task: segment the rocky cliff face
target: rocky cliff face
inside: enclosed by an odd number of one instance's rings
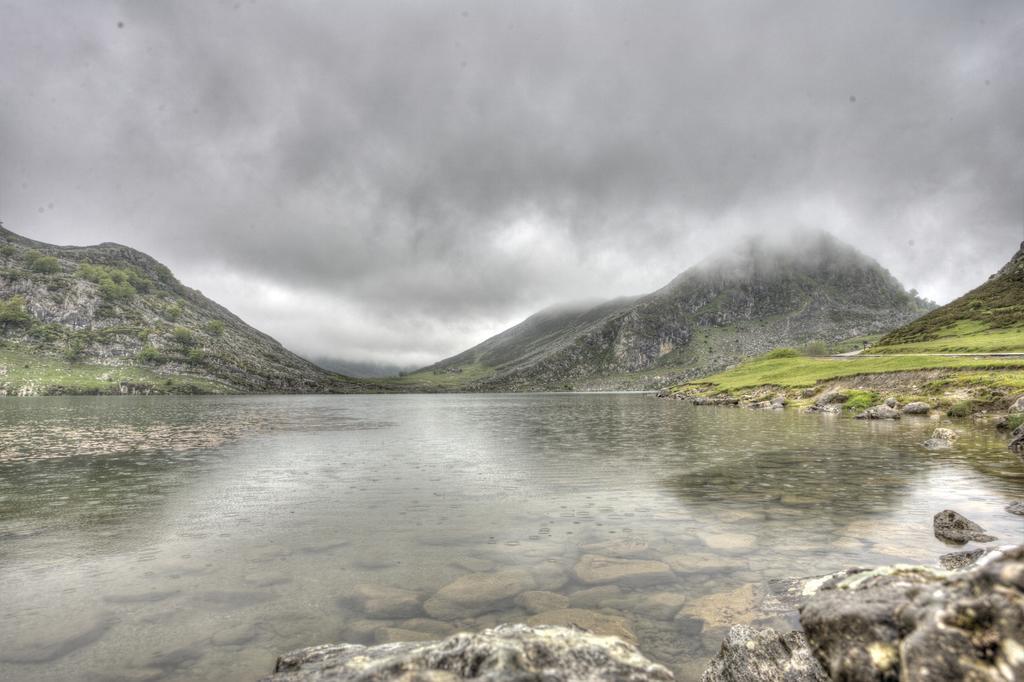
[[[798,345],[813,341],[834,342],[861,335],[882,333],[906,323],[930,309],[923,301],[910,294],[879,264],[825,233],[812,232],[785,241],[753,240],[731,253],[721,254],[683,273],[665,287],[649,295],[591,306],[545,311],[466,352],[425,369],[429,372],[452,372],[471,366],[486,373],[476,384],[478,388],[519,390],[553,388],[648,388],[708,374],[744,358],[783,346]]]
[[[309,392],[366,390],[372,386],[324,370],[284,349],[277,341],[251,327],[223,307],[177,281],[169,269],[144,253],[111,242],[87,247],[56,246],[27,239],[0,227],[0,352],[50,361],[53,367],[68,368],[97,365],[113,369],[134,368],[155,379],[128,392],[208,391],[245,392]],[[9,378],[9,367],[0,367],[0,389],[6,393],[77,392],[80,387],[67,380],[72,371],[55,372],[56,378],[43,376],[30,385],[15,386]],[[119,385],[111,385],[109,392],[124,392]],[[88,392],[99,391],[91,383]]]

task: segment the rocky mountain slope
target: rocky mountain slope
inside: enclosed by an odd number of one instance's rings
[[[746,361],[723,372],[696,379],[674,388],[673,395],[693,399],[699,404],[747,404],[766,407],[766,401],[781,401],[791,406],[816,411],[863,412],[890,398],[915,410],[908,414],[945,413],[949,416],[991,420],[1004,431],[1011,432],[1024,423],[1024,243],[1010,261],[983,285],[885,335],[868,352],[852,357],[809,357],[795,349],[782,349]]]
[[[277,341],[255,329],[197,291],[181,285],[168,268],[142,252],[114,243],[83,247],[51,245],[27,239],[0,227],[0,394],[91,393],[242,392],[337,392],[374,389],[373,385],[329,372],[285,350]]]
[[[405,381],[484,390],[518,390],[624,388],[653,388],[714,372],[747,357],[779,347],[818,342],[832,343],[853,337],[887,332],[927,312],[929,305],[908,292],[876,262],[824,232],[802,232],[783,240],[756,238],[727,253],[721,253],[682,273],[662,289],[643,297],[546,310],[477,346],[407,377]]]

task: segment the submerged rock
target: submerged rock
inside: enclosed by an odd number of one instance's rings
[[[702,682],[827,682],[830,678],[813,655],[805,637],[800,631],[781,634],[770,628],[758,629],[743,625],[736,625],[730,629],[718,653],[702,676]]]
[[[579,628],[597,635],[618,637],[632,643],[636,643],[636,636],[632,630],[627,619],[620,616],[610,615],[595,611],[573,608],[563,608],[542,613],[532,616],[527,620],[527,624],[533,626],[546,625]]]
[[[519,569],[511,569],[492,573],[480,573],[463,576],[446,585],[423,604],[423,608],[431,617],[443,620],[470,615],[477,615],[497,608],[502,602],[509,601],[518,594],[536,588],[536,581],[529,571]]]
[[[879,405],[869,408],[855,417],[857,419],[881,420],[888,419],[900,419],[901,414],[898,410],[887,405]]]
[[[412,591],[399,588],[381,585],[364,584],[354,587],[352,599],[357,602],[365,614],[371,618],[411,617],[421,614],[421,599],[419,595]]]
[[[563,595],[557,593],[545,591],[527,591],[518,595],[514,600],[515,604],[522,607],[528,612],[532,614],[536,614],[548,611],[567,608],[570,602],[569,598]]]
[[[925,402],[916,401],[906,404],[902,409],[902,413],[909,415],[927,415],[931,410],[931,406]]]
[[[634,646],[614,637],[602,637],[570,628],[546,626],[504,625],[476,634],[459,633],[439,642],[389,644],[372,647],[347,644],[325,645],[292,652],[279,658],[273,675],[264,678],[265,682],[286,682],[332,680],[339,682],[404,680],[410,682],[451,682],[470,679],[485,682],[541,680],[545,682],[592,682],[620,680],[628,682],[668,681],[674,678],[667,669],[646,659]]]
[[[944,449],[952,447],[955,442],[959,437],[956,431],[948,428],[936,428],[929,439],[924,442],[924,446],[929,449]]]
[[[637,586],[650,585],[672,581],[675,576],[667,564],[661,561],[624,559],[587,554],[581,557],[574,568],[575,575],[580,582],[587,584],[597,584],[614,583]]]
[[[683,606],[681,613],[704,621],[706,627],[714,628],[736,624],[749,624],[756,618],[757,598],[752,584],[747,584],[730,591],[715,593],[698,598]]]
[[[1020,515],[1024,516],[1024,501],[1018,501],[1012,503],[1005,508],[1006,511],[1012,514]]]
[[[945,542],[955,544],[964,544],[970,541],[983,542],[995,541],[995,537],[985,533],[985,529],[953,510],[945,510],[936,514],[933,519],[933,527],[935,536]]]
[[[982,558],[981,565],[971,570],[951,574],[919,567],[897,567],[858,572],[823,586],[801,609],[801,623],[815,655],[834,680],[901,680],[939,682],[962,680],[1011,680],[1024,678],[1024,547],[1016,547]]]

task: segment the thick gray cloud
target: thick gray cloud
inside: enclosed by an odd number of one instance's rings
[[[556,301],[639,293],[654,289],[719,246],[746,235],[814,225],[855,243],[923,294],[944,302],[980,282],[1006,260],[1024,235],[1024,3],[995,1],[739,2],[618,1],[417,2],[0,2],[0,220],[22,234],[60,243],[122,242],[147,251],[172,267],[179,276],[303,354],[352,360],[424,363],[451,354]]]

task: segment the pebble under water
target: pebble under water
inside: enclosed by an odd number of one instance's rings
[[[857,565],[933,562],[950,548],[931,535],[931,515],[951,507],[981,524],[1003,544],[1024,540],[1024,524],[1003,507],[1024,497],[1024,467],[995,430],[953,423],[965,432],[952,450],[932,452],[920,446],[939,422],[929,417],[870,423],[798,412],[705,408],[633,394],[534,394],[507,395],[291,396],[7,399],[0,412],[0,680],[249,680],[271,671],[277,655],[295,648],[336,641],[377,642],[483,628],[502,622],[577,622],[633,636],[648,656],[673,668],[679,680],[696,679],[732,621],[789,627],[797,623],[790,607],[773,596],[786,578],[818,575]],[[617,578],[620,562],[649,561],[642,577],[628,568]],[[464,578],[499,574],[496,582]]]

